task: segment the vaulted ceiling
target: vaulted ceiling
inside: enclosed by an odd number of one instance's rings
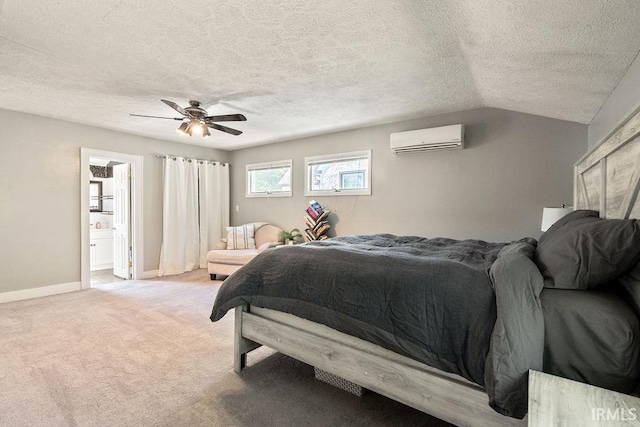
[[[64,0],[0,0],[0,108],[45,116],[157,138],[228,150],[339,130],[487,106],[589,124],[640,50],[640,4],[635,0],[372,0],[337,1],[249,0],[242,1],[196,0],[185,1],[107,0],[88,2]],[[213,130],[210,138],[182,136],[176,132],[178,121],[133,117],[129,113],[177,117],[175,111],[159,101],[164,97],[185,107],[191,98],[201,101],[210,114],[244,113],[248,122],[225,124],[245,132],[237,137]]]

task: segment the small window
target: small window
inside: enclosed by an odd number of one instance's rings
[[[305,158],[305,196],[352,195],[371,195],[371,150]]]
[[[292,191],[291,173],[292,165],[292,159],[287,160],[265,163],[246,165],[247,187],[246,197],[292,197]]]

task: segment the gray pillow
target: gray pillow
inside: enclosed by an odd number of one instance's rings
[[[585,218],[593,218],[592,221],[599,219],[599,212],[592,210],[576,210],[566,215],[552,225],[538,240],[538,244],[542,244],[546,240],[561,229],[565,225],[573,221],[578,220]]]
[[[597,219],[590,217],[584,217],[564,224],[541,243],[537,247],[534,260],[545,279],[545,287],[567,289],[588,289],[612,281],[625,274],[640,260],[640,221],[634,220]]]

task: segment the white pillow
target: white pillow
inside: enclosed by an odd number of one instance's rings
[[[249,224],[236,227],[227,227],[227,250],[244,249],[256,249],[256,246],[254,236],[254,228],[253,224]]]

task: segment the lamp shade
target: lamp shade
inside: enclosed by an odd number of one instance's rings
[[[563,217],[569,213],[573,211],[573,207],[566,207],[563,205],[560,207],[547,207],[543,208],[543,214],[542,218],[541,231],[545,232],[556,222]]]
[[[188,123],[186,122],[182,122],[178,129],[176,130],[180,133],[186,135],[187,133],[186,131],[188,127]]]

